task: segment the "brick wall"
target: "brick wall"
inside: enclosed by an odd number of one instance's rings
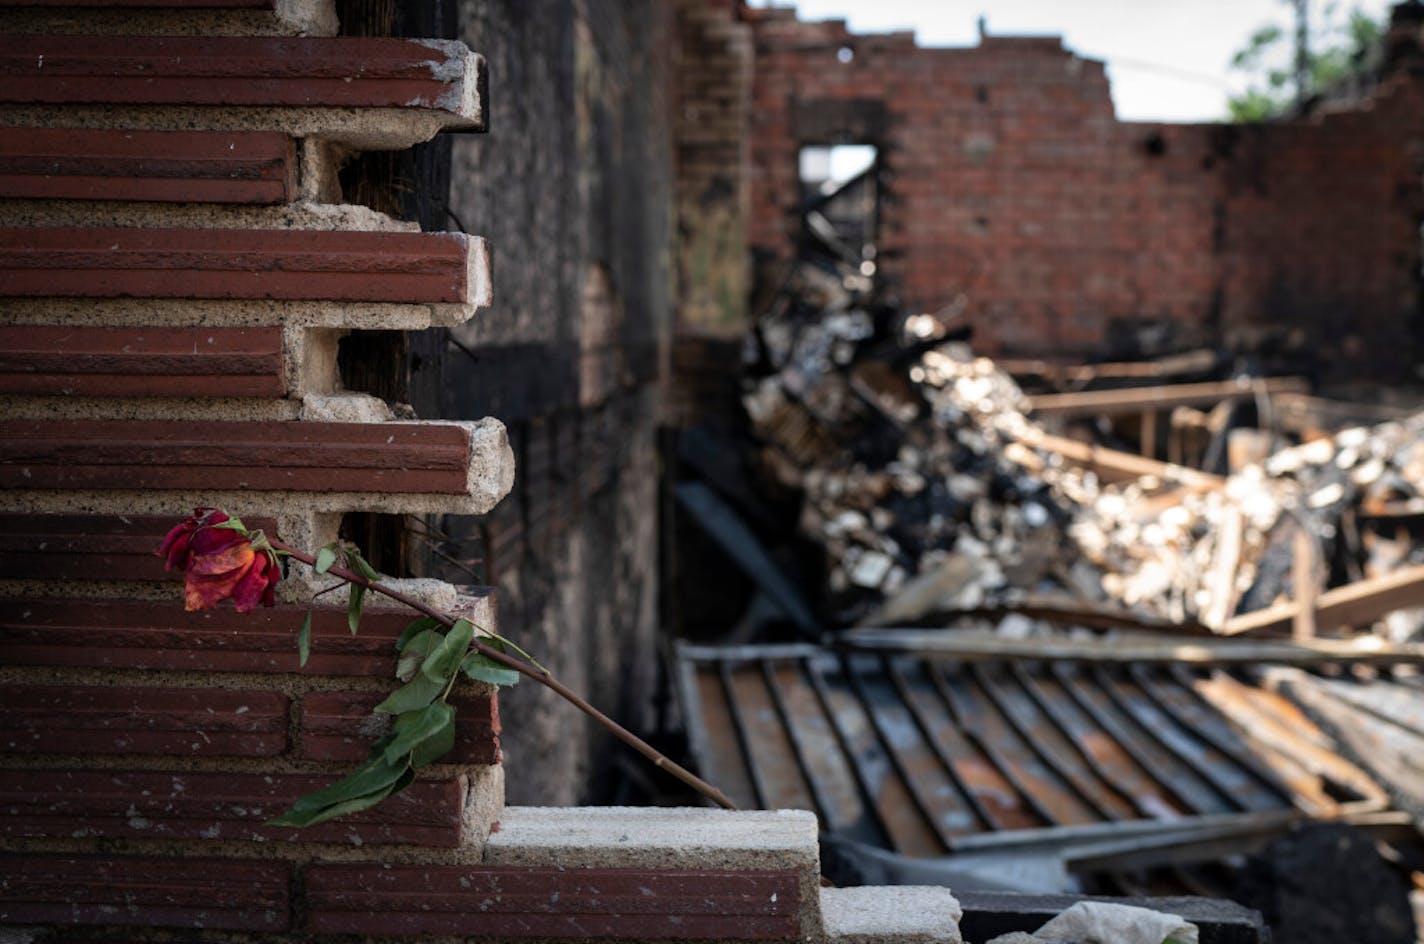
[[[1212,129],[1212,137],[1219,159],[1224,220],[1218,274],[1224,326],[1230,331],[1265,325],[1293,325],[1326,351],[1327,365],[1348,376],[1369,379],[1414,376],[1424,334],[1420,228],[1424,205],[1424,77],[1400,73],[1388,78],[1362,107],[1326,112],[1310,120],[1258,127]]]
[[[792,254],[798,224],[797,151],[806,144],[871,143],[879,146],[883,169],[879,267],[886,289],[911,309],[938,310],[964,294],[979,346],[990,352],[1093,356],[1117,319],[1165,319],[1212,338],[1243,324],[1299,325],[1323,340],[1351,324],[1376,363],[1397,374],[1411,363],[1410,351],[1388,341],[1401,333],[1413,338],[1420,320],[1419,258],[1420,166],[1424,137],[1418,79],[1402,72],[1353,109],[1258,128],[1120,123],[1115,119],[1103,65],[1065,50],[1057,38],[984,37],[975,48],[918,48],[910,34],[852,35],[841,22],[799,23],[788,9],[743,10],[755,39],[751,128],[749,248],[779,259]]]
[[[7,692],[0,715],[0,924],[29,926],[28,938],[155,934],[178,928],[274,935],[318,925],[324,906],[306,894],[329,860],[475,864],[503,806],[496,700],[480,685],[462,692],[457,747],[398,799],[346,821],[302,832],[263,825],[298,797],[336,779],[367,754],[374,705],[391,687],[392,649],[410,614],[374,605],[354,638],[330,595],[315,609],[311,661],[299,666],[294,636],[320,583],[298,567],[282,585],[278,607],[252,614],[183,611],[179,584],[153,554],[165,532],[198,504],[220,505],[304,548],[329,542],[347,514],[486,513],[509,491],[514,466],[504,427],[496,421],[398,422],[385,402],[341,387],[337,351],[349,331],[424,329],[468,320],[489,298],[488,246],[475,235],[428,231],[342,200],[339,156],[357,150],[406,148],[445,129],[484,128],[484,62],[461,43],[339,37],[331,7],[312,3],[151,3],[132,18],[78,4],[8,5],[0,24],[0,370],[0,682]],[[487,591],[410,580],[404,588],[493,626]]]

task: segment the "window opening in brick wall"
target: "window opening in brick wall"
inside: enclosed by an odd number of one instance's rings
[[[807,145],[798,152],[798,166],[802,212],[803,252],[833,268],[849,267],[856,276],[871,280],[876,272],[876,232],[878,213],[878,148],[870,144]]]

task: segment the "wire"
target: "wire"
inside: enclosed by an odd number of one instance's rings
[[[1165,65],[1127,58],[1110,57],[1103,57],[1107,67],[1159,73],[1216,87],[1229,90],[1233,88],[1230,82],[1223,78]]]

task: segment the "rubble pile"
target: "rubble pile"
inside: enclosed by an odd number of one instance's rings
[[[760,322],[751,350],[760,369],[744,398],[764,470],[781,486],[802,494],[800,530],[825,550],[829,610],[842,625],[907,624],[957,612],[995,608],[1048,593],[1087,606],[1112,605],[1148,618],[1224,629],[1233,617],[1295,594],[1294,575],[1311,573],[1314,592],[1424,561],[1424,550],[1410,522],[1424,520],[1424,417],[1342,430],[1329,437],[1281,449],[1227,477],[1129,457],[1150,467],[1148,474],[1106,475],[1102,464],[1075,451],[1088,447],[1053,435],[1027,413],[1032,403],[1008,374],[952,337],[938,318],[859,310],[841,295],[838,304],[784,305]],[[1397,615],[1390,634],[1402,639],[1418,632],[1420,619]],[[1311,549],[1306,571],[1295,564],[1303,546]]]
[[[866,311],[846,310],[822,319],[787,316],[762,321],[761,346],[773,370],[757,380],[743,400],[761,447],[761,464],[780,485],[803,493],[800,528],[826,551],[830,599],[841,622],[881,623],[911,620],[931,611],[971,609],[994,605],[1013,589],[1057,582],[1051,572],[1068,558],[1066,528],[1071,519],[1045,483],[1005,456],[1004,440],[982,414],[1023,399],[1015,383],[985,359],[972,357],[964,344],[943,340],[944,328],[929,316],[907,319],[887,344]]]
[[[1150,607],[1167,620],[1199,622],[1215,630],[1224,627],[1233,615],[1265,608],[1284,593],[1295,593],[1292,575],[1298,532],[1305,532],[1316,589],[1383,574],[1407,563],[1424,563],[1424,550],[1398,522],[1424,508],[1424,422],[1424,415],[1408,421],[1344,429],[1332,436],[1280,450],[1209,488],[1179,485],[1164,492],[1160,483],[1147,480],[1104,486],[1090,472],[1045,468],[1057,491],[1078,511],[1069,530],[1075,546],[1103,572],[1103,593],[1130,607]]]

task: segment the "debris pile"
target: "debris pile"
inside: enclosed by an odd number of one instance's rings
[[[762,331],[776,371],[761,378],[743,402],[762,443],[761,463],[780,485],[803,493],[800,528],[825,548],[830,596],[838,618],[845,623],[908,620],[928,611],[971,609],[997,604],[1010,588],[1037,586],[1065,557],[1068,517],[1045,483],[1005,456],[1002,437],[976,413],[979,405],[1011,403],[1022,398],[1015,383],[986,360],[970,358],[964,345],[936,340],[932,319],[907,321],[904,340],[889,345],[872,341],[871,318],[866,312],[847,311],[818,322],[774,323]]]
[[[1109,606],[1141,617],[1235,633],[1240,615],[1424,563],[1424,543],[1416,540],[1417,523],[1424,520],[1424,414],[1277,449],[1225,478],[1052,434],[1032,416],[1033,401],[1003,369],[975,354],[936,317],[862,309],[832,281],[779,306],[759,323],[749,351],[757,371],[744,398],[764,471],[780,486],[802,494],[800,530],[825,550],[829,611],[840,625],[906,625],[966,611],[992,610],[1047,597],[1086,607]],[[1424,619],[1396,612],[1389,632],[1398,642],[1418,634]]]

